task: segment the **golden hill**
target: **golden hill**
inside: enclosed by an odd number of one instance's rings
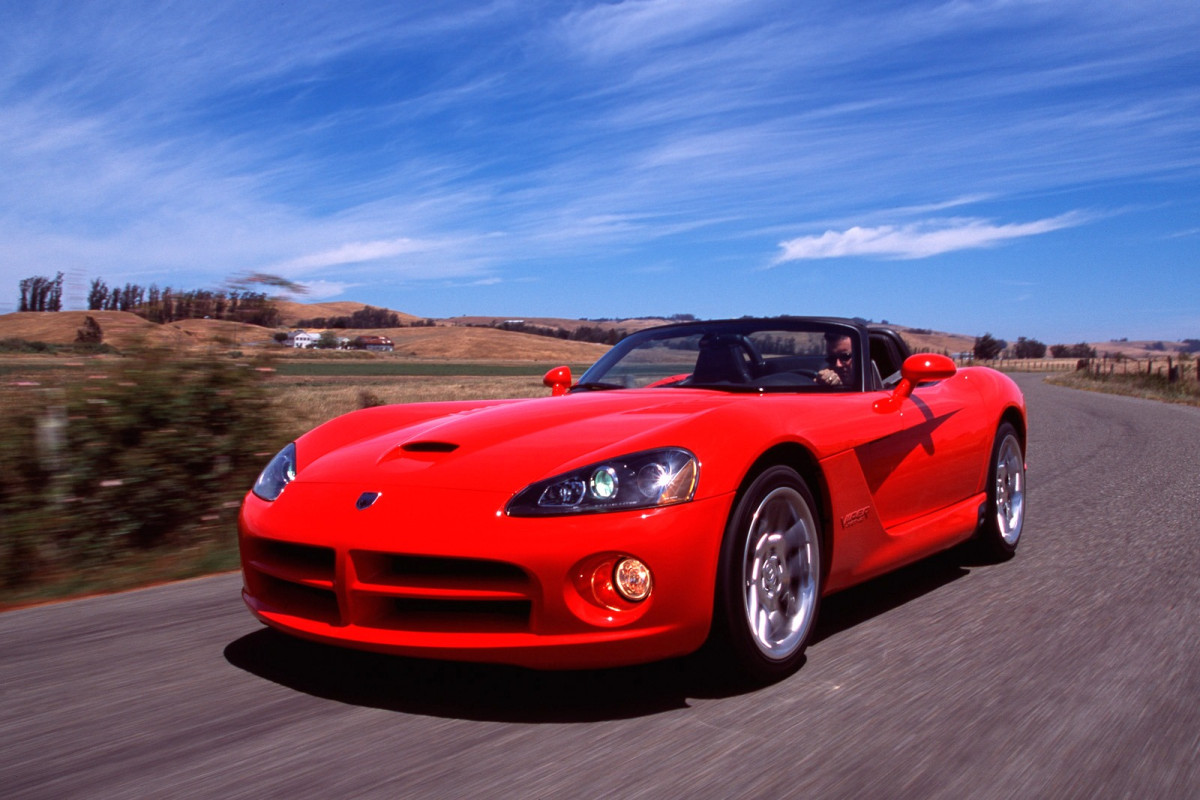
[[[191,349],[218,346],[257,346],[270,343],[273,331],[258,326],[215,320],[187,320],[166,324],[152,323],[130,312],[110,311],[63,311],[59,312],[19,312],[0,316],[0,338],[17,338],[54,344],[68,344],[73,342],[86,317],[91,316],[99,324],[104,342],[120,350],[141,345],[174,347]]]
[[[570,341],[524,333],[511,332],[490,328],[436,326],[424,327],[336,331],[337,335],[351,338],[361,335],[386,336],[393,341],[396,354],[413,358],[468,360],[531,361],[580,364],[595,361],[609,349],[606,345]]]
[[[68,344],[75,341],[78,330],[82,327],[87,316],[93,317],[101,327],[104,341],[119,348],[142,342],[153,345],[175,346],[186,343],[186,334],[147,321],[129,312],[109,311],[63,311],[59,312],[22,312],[0,315],[0,338],[18,338],[30,341],[39,341],[51,344]]]
[[[66,311],[62,312],[25,312],[0,315],[0,339],[13,338],[57,344],[73,343],[87,316],[92,316],[101,327],[104,342],[122,350],[141,345],[173,347],[183,349],[218,348],[263,348],[282,355],[300,355],[294,351],[277,346],[273,338],[274,330],[247,324],[217,320],[191,319],[161,325],[147,321],[129,312],[107,311]],[[350,330],[335,330],[337,336],[351,338],[360,335],[380,335],[392,338],[398,355],[424,359],[530,361],[579,364],[592,362],[608,350],[607,346],[487,328],[439,326],[427,327]],[[339,316],[348,313],[343,309],[334,309]]]
[[[442,319],[435,327],[335,330],[337,336],[380,335],[392,338],[399,356],[424,359],[532,361],[579,364],[593,361],[607,350],[606,346],[501,330],[487,326],[517,319],[529,325],[572,330],[585,325],[631,332],[666,321],[645,319],[594,321],[562,318],[478,317]],[[65,311],[61,312],[22,312],[0,315],[0,339],[13,338],[57,344],[73,343],[87,316],[92,316],[101,327],[104,342],[122,351],[141,344],[189,349],[211,348],[224,349],[265,348],[288,356],[293,353],[274,344],[275,330],[236,322],[194,319],[159,325],[125,311]],[[973,351],[974,336],[934,331],[927,332],[896,325],[914,352],[927,351],[957,353]],[[1183,346],[1177,342],[1130,341],[1090,343],[1100,355],[1120,353],[1131,358],[1161,357],[1178,352]],[[348,316],[367,304],[351,302],[304,304],[280,301],[278,305],[286,322],[319,317]],[[423,319],[410,314],[396,312],[405,322]]]
[[[365,303],[345,301],[307,304],[283,300],[274,300],[274,304],[280,312],[282,319],[282,324],[290,327],[295,326],[302,320],[320,318],[347,317],[367,307]],[[403,312],[394,311],[403,322],[411,322],[423,319]]]
[[[584,327],[600,328],[604,330],[619,330],[629,333],[639,331],[645,328],[668,324],[670,320],[655,318],[648,318],[613,320],[599,320],[541,317],[459,316],[438,321],[442,324],[461,326],[480,326],[487,327],[499,325],[507,322],[514,323],[523,323],[529,326],[554,329],[561,328],[571,331]]]
[[[902,326],[892,326],[909,345],[912,352],[934,352],[938,353],[947,352],[952,354],[973,352],[975,337],[934,331],[927,332],[921,332]]]

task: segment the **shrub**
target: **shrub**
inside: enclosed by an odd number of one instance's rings
[[[981,360],[991,360],[997,358],[1008,344],[1003,340],[994,338],[990,333],[985,333],[983,336],[975,338],[973,353],[975,358]]]
[[[179,358],[163,350],[149,350],[104,366],[108,373],[58,390],[41,390],[0,419],[0,518],[5,519],[0,544],[0,586],[17,586],[108,562],[131,550],[145,550],[164,545],[185,545],[232,537],[233,512],[264,462],[278,448],[277,423],[261,382],[264,373],[248,366],[214,358]]]
[[[103,333],[100,326],[93,316],[85,316],[84,325],[77,330],[75,342],[85,344],[101,344],[103,337]]]
[[[1019,337],[1017,343],[1013,346],[1014,353],[1014,357],[1020,359],[1040,359],[1045,356],[1047,348],[1045,344],[1035,339],[1028,339],[1025,337]]]
[[[1073,358],[1082,359],[1097,358],[1097,351],[1085,342],[1070,346],[1062,344],[1057,344],[1050,347],[1051,355],[1056,358]]]
[[[15,337],[8,337],[0,340],[0,352],[11,353],[40,353],[44,354],[53,353],[57,350],[56,346],[45,342],[37,341],[30,341]]]

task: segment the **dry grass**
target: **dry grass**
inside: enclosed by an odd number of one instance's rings
[[[129,312],[102,311],[66,311],[62,312],[29,312],[0,315],[0,339],[15,338],[59,345],[73,343],[87,316],[95,318],[102,330],[103,342],[123,351],[140,345],[172,347],[187,351],[243,349],[254,352],[267,352],[283,357],[311,357],[311,352],[303,353],[281,347],[273,341],[274,330],[235,322],[196,319],[164,324],[151,323]],[[333,358],[358,357],[477,361],[531,361],[564,364],[592,363],[609,349],[606,345],[561,340],[554,338],[487,328],[438,326],[431,327],[337,330],[338,336],[379,335],[390,337],[397,348],[395,354],[333,351],[323,354]],[[329,312],[347,313],[341,306],[357,308],[363,304],[327,304]],[[314,306],[304,306],[310,310],[321,310]]]
[[[1122,374],[1097,374],[1084,371],[1077,371],[1072,373],[1051,376],[1048,381],[1057,385],[1097,392],[1144,398],[1164,402],[1200,406],[1200,384],[1193,378],[1186,377],[1171,383],[1163,375],[1138,373]]]
[[[1060,359],[1045,358],[1041,359],[1009,359],[990,361],[976,361],[969,359],[960,363],[960,366],[980,365],[1006,372],[1073,372],[1077,367],[1078,359],[1072,358]]]
[[[444,324],[460,326],[489,326],[498,325],[508,321],[519,321],[528,325],[553,329],[560,328],[571,331],[584,327],[599,328],[605,330],[622,330],[629,333],[660,325],[669,324],[671,320],[663,318],[594,320],[548,317],[523,317],[518,314],[508,316],[461,316],[443,320]]]
[[[273,376],[266,386],[272,393],[272,402],[285,422],[286,432],[292,438],[332,418],[370,405],[457,400],[545,397],[549,392],[538,376],[464,376],[442,375],[386,377],[344,376],[299,377]],[[118,356],[94,356],[69,358],[38,356],[0,356],[0,404],[13,407],[44,402],[45,393],[77,383],[104,379],[109,369],[122,361]]]
[[[0,339],[14,338],[60,345],[73,343],[87,316],[93,317],[101,327],[103,342],[121,350],[142,346],[163,346],[188,351],[209,348],[261,347],[273,343],[272,330],[248,324],[216,320],[186,320],[165,324],[152,323],[130,312],[110,311],[63,311],[59,312],[28,312],[0,315]]]
[[[609,346],[592,343],[569,341],[554,338],[487,328],[475,328],[438,326],[349,332],[340,335],[385,335],[393,340],[396,354],[406,357],[485,361],[528,361],[566,363],[591,363],[607,352]]]
[[[906,328],[902,326],[893,326],[908,344],[913,353],[929,352],[968,353],[972,352],[974,347],[974,337],[956,334],[934,331],[927,333],[917,333],[914,329]]]
[[[287,429],[291,439],[333,417],[372,405],[436,401],[540,397],[549,395],[549,390],[536,377],[451,377],[362,378],[327,378],[273,379],[271,383],[277,393],[273,401],[287,423]]]
[[[194,347],[261,347],[274,346],[273,330],[254,325],[230,321],[203,319],[190,319],[166,324],[162,326],[183,332],[188,344]]]
[[[114,311],[64,311],[59,312],[28,312],[0,315],[0,338],[17,338],[54,344],[69,344],[75,341],[78,330],[82,327],[87,316],[92,316],[101,327],[105,342],[119,348],[142,340],[151,345],[186,347],[188,336],[184,332],[149,322],[131,313]]]
[[[367,307],[365,303],[345,301],[305,304],[291,301],[277,300],[273,302],[280,312],[284,326],[296,326],[301,319],[328,318],[343,316],[348,316]],[[396,311],[397,316],[403,321],[411,322],[423,319],[407,313]]]

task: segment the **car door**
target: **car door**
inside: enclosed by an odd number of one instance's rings
[[[987,455],[980,450],[981,435],[977,414],[971,412],[979,399],[966,376],[960,373],[950,378],[918,386],[896,411],[889,412],[898,418],[895,432],[859,446],[858,455],[882,525],[890,530],[967,499],[978,490]]]

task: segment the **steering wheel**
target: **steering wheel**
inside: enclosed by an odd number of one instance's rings
[[[748,374],[747,379],[752,379],[762,374],[765,368],[765,362],[760,352],[752,340],[745,336],[738,336],[738,343],[747,359]]]

